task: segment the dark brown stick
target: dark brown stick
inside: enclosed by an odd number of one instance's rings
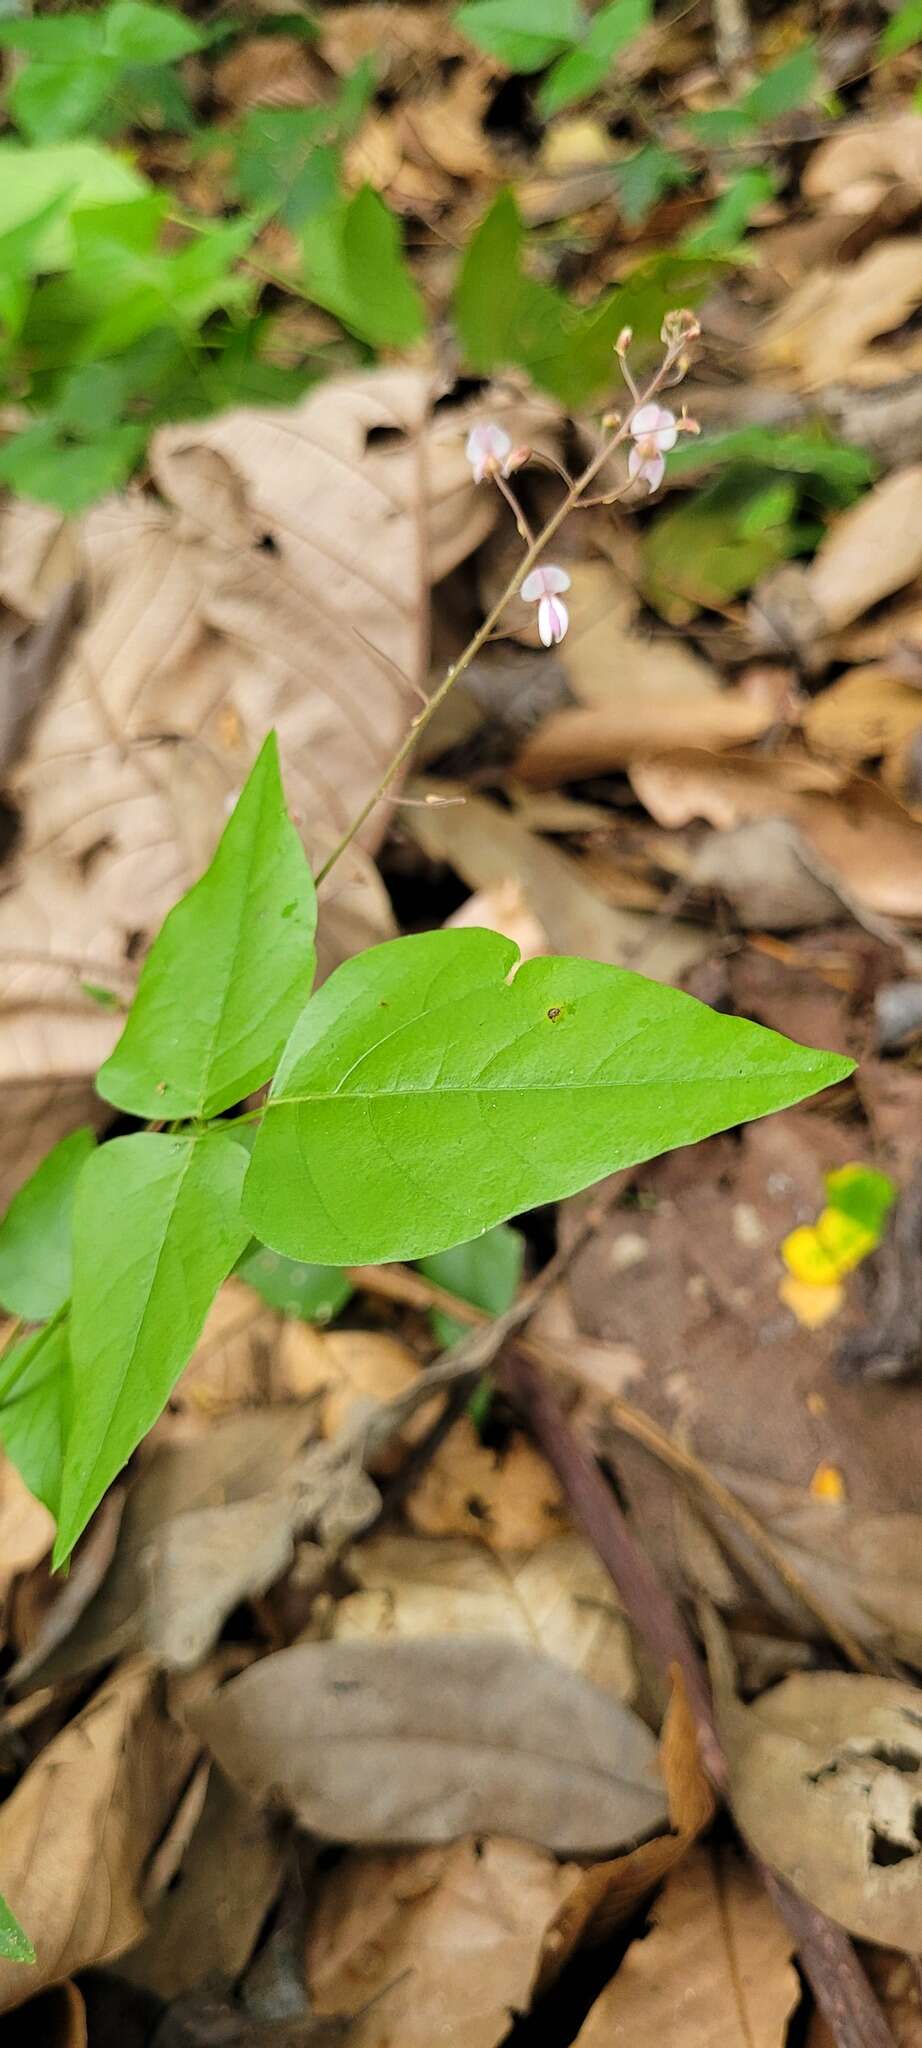
[[[571,1426],[550,1385],[535,1364],[510,1345],[501,1368],[500,1383],[526,1420],[563,1488],[573,1514],[611,1576],[628,1615],[665,1677],[671,1664],[679,1663],[695,1720],[702,1763],[715,1788],[729,1805],[729,1770],[720,1744],[706,1672],[677,1606],[636,1541],[600,1469]],[[894,2039],[847,1933],[786,1885],[757,1857],[753,1857],[770,1897],[793,1936],[818,2005],[839,2048],[895,2048]]]

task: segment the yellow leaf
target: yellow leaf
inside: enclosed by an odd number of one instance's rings
[[[823,1285],[807,1282],[789,1273],[783,1276],[778,1287],[779,1298],[790,1308],[802,1326],[812,1329],[821,1327],[838,1313],[844,1302],[844,1292],[839,1282]]]

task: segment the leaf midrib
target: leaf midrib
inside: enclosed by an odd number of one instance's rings
[[[427,1096],[490,1096],[501,1094],[593,1093],[659,1089],[669,1086],[713,1085],[717,1086],[742,1085],[791,1079],[808,1081],[819,1069],[774,1068],[767,1074],[706,1073],[680,1074],[669,1080],[660,1075],[638,1080],[621,1079],[610,1081],[544,1081],[538,1082],[449,1085],[366,1089],[345,1091],[340,1088],[271,1098],[265,1105],[266,1113],[276,1109],[335,1102],[345,1103],[391,1099],[417,1100]]]

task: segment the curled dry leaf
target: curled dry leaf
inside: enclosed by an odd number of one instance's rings
[[[816,751],[857,767],[868,761],[883,761],[885,779],[898,794],[905,786],[907,777],[907,756],[915,735],[922,729],[922,692],[900,674],[895,665],[873,664],[844,673],[809,703],[802,722],[808,743]]]
[[[8,2011],[47,1985],[91,1965],[113,1960],[140,1939],[146,1929],[138,1889],[148,1858],[166,1826],[195,1753],[195,1746],[154,1705],[150,1667],[133,1664],[124,1666],[40,1754],[0,1810],[0,1856],[5,1896],[34,1942],[38,1961],[34,1971],[0,1960],[0,2010]]]
[[[575,2048],[660,2048],[663,2043],[681,2042],[683,2048],[729,2048],[730,2042],[745,2042],[748,2048],[783,2048],[789,2019],[800,1999],[800,1983],[791,1962],[792,1941],[768,1899],[758,1875],[731,1851],[699,1848],[673,1873],[653,1911],[653,1931],[632,1945],[613,1979],[591,2011],[576,2040]]]
[[[620,1699],[632,1700],[637,1688],[629,1631],[604,1568],[581,1536],[570,1533],[547,1542],[528,1556],[491,1552],[479,1543],[462,1539],[436,1541],[400,1535],[374,1537],[351,1554],[347,1564],[360,1589],[337,1604],[332,1622],[335,1640],[386,1640],[453,1635],[493,1635],[542,1649]]]
[[[407,1346],[387,1333],[352,1330],[323,1332],[294,1319],[282,1325],[279,1342],[282,1373],[299,1399],[318,1398],[320,1434],[326,1439],[333,1440],[372,1403],[382,1403],[402,1394],[419,1379],[419,1362]],[[401,1443],[412,1442],[427,1427],[432,1418],[425,1407],[410,1418],[398,1439],[371,1456],[370,1468],[379,1473],[391,1472],[400,1461]]]
[[[349,1855],[322,1882],[309,1934],[307,1965],[312,2006],[319,2016],[359,2009],[380,1992],[380,2000],[349,2030],[351,2048],[429,2048],[436,2039],[442,2048],[493,2048],[507,2037],[511,2015],[529,2008],[544,1931],[581,1877],[575,1865],[560,1865],[526,1843],[492,1838],[484,1842],[460,1841],[450,1847],[400,1853]]]
[[[433,417],[431,382],[415,370],[381,370],[329,383],[287,413],[251,410],[157,433],[149,457],[161,499],[135,493],[92,509],[81,521],[60,582],[49,593],[47,532],[9,514],[0,595],[41,619],[62,583],[82,574],[92,595],[82,630],[40,708],[9,784],[23,824],[0,909],[0,983],[6,1015],[0,1035],[0,1071],[7,1100],[19,1088],[90,1077],[115,1040],[121,1020],[85,995],[86,980],[130,996],[138,957],[178,895],[206,863],[268,726],[277,727],[290,806],[312,855],[323,856],[367,797],[418,709],[427,580],[442,577],[484,539],[496,515],[492,494],[476,491],[463,450],[467,420],[449,406]],[[367,859],[389,822],[383,807],[369,822],[354,862],[341,864],[326,896],[326,965],[393,929],[388,900]],[[527,410],[499,404],[517,440],[528,436]],[[311,648],[310,688],[304,688],[304,649]],[[36,1153],[50,1142],[47,1128],[36,1135]],[[14,559],[20,536],[28,563]]]
[[[716,1681],[721,1737],[730,1768],[733,1811],[743,1832],[762,1858],[817,1908],[856,1936],[916,1955],[922,1945],[922,1721],[919,1692],[904,1682],[856,1674],[795,1673],[748,1708],[736,1700],[724,1675]]]
[[[629,1709],[550,1657],[517,1644],[477,1636],[400,1642],[303,1644],[267,1657],[191,1713],[190,1719],[225,1771],[254,1799],[283,1799],[303,1826],[328,1839],[373,1845],[446,1842],[468,1833],[506,1834],[566,1854],[591,1854],[621,1846],[660,1827],[666,1812],[651,1733]]]

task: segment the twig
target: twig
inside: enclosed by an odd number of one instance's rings
[[[868,1673],[875,1668],[859,1640],[846,1628],[777,1545],[761,1523],[705,1463],[679,1443],[642,1410],[621,1397],[605,1395],[606,1416],[614,1427],[637,1442],[728,1520],[734,1523],[798,1602],[808,1611],[855,1669]],[[437,1307],[460,1321],[483,1326],[491,1321],[484,1310],[478,1309],[421,1275],[397,1264],[384,1267],[356,1267],[348,1270],[355,1287],[419,1308]],[[529,1335],[520,1337],[518,1349],[535,1367],[554,1373],[562,1363],[551,1346]],[[587,1241],[581,1230],[578,1240],[568,1248],[568,1264]]]
[[[314,878],[318,885],[325,879],[355,837],[413,751],[420,736],[497,626],[506,608],[520,588],[522,582],[613,452],[629,435],[634,409],[633,404],[626,417],[602,444],[529,547],[497,599],[459,657],[451,664],[420,715],[415,719],[372,792]],[[646,404],[665,384],[684,355],[684,340],[670,344],[663,360],[638,402]]]
[[[665,1677],[673,1663],[680,1665],[695,1723],[703,1768],[732,1811],[729,1768],[720,1742],[706,1673],[678,1608],[635,1539],[598,1466],[577,1437],[547,1381],[518,1345],[502,1366],[501,1383],[528,1422],[541,1449],[561,1483],[574,1516],[608,1570],[631,1621]],[[793,1935],[806,1976],[839,2048],[897,2048],[848,1934],[796,1893],[760,1860],[746,1843],[774,1905]]]

